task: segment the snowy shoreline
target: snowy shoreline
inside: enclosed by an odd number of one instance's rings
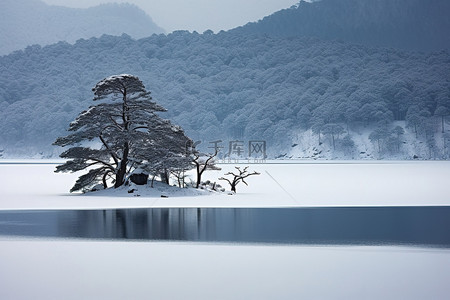
[[[169,194],[167,198],[161,198],[163,192],[153,189],[147,188],[148,193],[138,196],[124,192],[120,195],[112,190],[89,194],[69,194],[68,191],[80,174],[54,173],[56,161],[25,161],[0,163],[0,192],[2,196],[0,202],[0,210],[47,209],[104,209],[127,208],[196,207],[285,207],[362,206],[450,206],[450,186],[446,183],[450,175],[450,161],[401,161],[397,162],[311,161],[306,162],[292,161],[270,161],[266,164],[219,164],[222,171],[206,171],[203,179],[220,183],[229,190],[225,182],[217,180],[225,173],[231,170],[237,165],[248,165],[251,171],[256,170],[262,174],[248,179],[249,186],[239,185],[236,195],[219,194],[202,191],[183,191],[178,194]]]

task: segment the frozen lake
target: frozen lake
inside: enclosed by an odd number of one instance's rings
[[[238,186],[238,194],[176,197],[162,198],[156,193],[151,197],[135,197],[126,193],[117,197],[101,195],[69,195],[68,191],[76,179],[76,174],[54,174],[55,164],[0,164],[0,299],[307,299],[447,299],[450,292],[450,250],[449,246],[450,162],[309,162],[250,165],[250,169],[262,174],[248,179],[249,186]],[[205,179],[216,180],[235,165],[221,165],[222,170],[206,173]]]
[[[413,246],[450,247],[450,207],[359,207],[307,208],[164,208],[142,209],[96,210],[6,211],[0,211],[0,235],[38,237],[131,240],[184,241],[207,242],[251,243],[337,245],[406,245]]]

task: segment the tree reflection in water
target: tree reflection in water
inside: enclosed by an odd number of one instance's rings
[[[369,244],[373,245],[386,244],[407,244],[445,247],[450,249],[450,236],[448,232],[450,225],[450,207],[325,207],[321,208],[168,208],[142,209],[94,210],[17,211],[0,211],[0,235],[33,236],[106,239],[163,240],[247,243],[323,244]]]

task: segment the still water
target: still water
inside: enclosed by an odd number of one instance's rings
[[[0,212],[0,235],[69,238],[108,239],[167,240],[217,242],[248,243],[314,244],[331,245],[414,245],[450,248],[450,207],[342,207],[340,208],[186,208],[129,209],[107,210],[8,211]]]

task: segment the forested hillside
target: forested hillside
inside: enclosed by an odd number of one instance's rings
[[[48,5],[39,0],[0,0],[0,55],[7,54],[34,44],[46,45],[62,41],[72,43],[81,38],[99,37],[103,34],[118,35],[125,33],[135,38],[147,37],[154,33],[160,33],[164,31],[153,23],[152,19],[136,6],[128,4],[107,4],[85,9],[79,9]]]
[[[449,33],[450,27],[450,1],[446,0],[323,0],[310,3],[302,1],[296,6],[275,13],[258,22],[250,23],[245,26],[235,29],[235,31],[246,34],[253,33],[267,34],[273,36],[287,37],[298,36],[315,37],[330,40],[339,40],[373,46],[393,47],[408,50],[415,50],[436,51],[444,49],[450,49],[450,37]]]
[[[292,146],[293,134],[309,130],[318,146],[327,137],[327,143],[335,148],[344,147],[348,150],[355,146],[351,137],[345,133],[359,127],[376,133],[371,140],[374,144],[381,141],[380,152],[388,140],[402,135],[395,135],[395,121],[405,121],[411,130],[417,131],[417,138],[434,151],[432,158],[442,158],[446,151],[436,146],[437,133],[441,131],[441,124],[450,109],[450,57],[448,52],[421,53],[354,45],[349,43],[305,38],[282,38],[224,32],[215,35],[210,32],[203,34],[180,31],[167,35],[156,35],[136,41],[125,35],[120,37],[106,36],[77,41],[74,45],[62,43],[44,47],[34,46],[7,56],[0,57],[0,147],[7,154],[50,154],[57,150],[50,146],[56,137],[64,134],[69,122],[82,110],[92,104],[92,88],[100,79],[113,74],[129,73],[138,76],[152,93],[154,100],[168,109],[162,116],[185,128],[187,134],[195,140],[202,140],[206,146],[208,141],[223,140],[226,148],[225,140],[267,140],[269,154],[273,156]],[[401,151],[401,145],[391,140],[390,151]]]

